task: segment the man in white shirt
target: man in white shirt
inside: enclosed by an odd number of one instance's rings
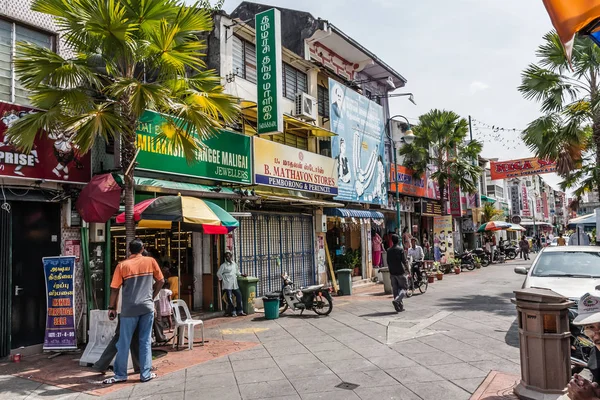
[[[232,253],[230,250],[226,250],[224,255],[225,257],[225,262],[220,267],[217,273],[217,277],[222,283],[222,289],[227,295],[228,304],[227,315],[231,315],[233,317],[247,315],[243,312],[242,301],[242,296],[237,280],[238,276],[244,276],[246,275],[240,274],[238,266],[232,259]],[[236,305],[234,309],[233,295],[236,299]]]
[[[421,246],[417,245],[417,240],[414,236],[411,239],[411,246],[408,251],[408,258],[412,260],[411,273],[414,278],[415,275],[417,280],[421,280],[421,272],[420,268],[421,264],[424,259],[424,254],[423,250]]]

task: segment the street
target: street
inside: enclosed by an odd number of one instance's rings
[[[311,311],[302,316],[289,313],[273,321],[265,321],[260,314],[244,319],[228,319],[217,326],[207,327],[206,335],[209,339],[257,343],[253,348],[217,358],[167,375],[161,375],[161,360],[157,360],[159,378],[155,381],[126,387],[101,397],[105,399],[218,399],[222,400],[283,399],[287,400],[338,399],[440,399],[451,400],[468,399],[491,370],[520,375],[519,354],[514,305],[510,301],[514,290],[519,289],[523,278],[512,271],[515,266],[530,263],[518,260],[456,275],[446,275],[443,280],[430,285],[426,294],[405,299],[405,312],[394,313],[390,295],[382,295],[383,286],[376,285],[377,294],[367,292],[349,297],[334,297],[334,309],[330,317],[316,317]],[[92,399],[97,397],[46,385],[30,380],[5,375],[0,377],[1,399]],[[347,388],[335,387],[343,382],[353,384]]]

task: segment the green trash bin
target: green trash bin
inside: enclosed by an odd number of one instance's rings
[[[279,297],[271,296],[264,296],[262,298],[264,306],[265,319],[270,320],[279,318],[279,306],[280,302]]]
[[[338,269],[336,272],[338,280],[339,289],[340,291],[339,295],[352,295],[352,282],[351,275],[353,271],[352,269]]]
[[[237,278],[239,287],[242,294],[243,306],[243,311],[247,314],[254,314],[255,311],[254,306],[254,301],[256,294],[258,278],[249,276],[245,277],[241,276]]]

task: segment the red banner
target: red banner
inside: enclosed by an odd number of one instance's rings
[[[526,217],[530,217],[531,215],[531,210],[529,206],[529,204],[528,193],[527,188],[523,183],[522,188],[522,216]]]
[[[417,197],[424,197],[426,185],[424,177],[420,177],[415,175],[414,171],[408,168],[401,166],[396,167],[394,164],[391,164],[390,179],[390,192],[396,192],[396,180],[398,183],[398,191],[400,193]],[[395,178],[394,174],[398,174]]]
[[[43,179],[47,181],[87,183],[91,178],[91,154],[80,155],[72,141],[72,137],[63,132],[52,134],[44,134],[36,139],[32,150],[28,153],[17,151],[8,141],[5,136],[5,130],[20,118],[36,111],[31,108],[0,102],[0,176],[30,179]]]
[[[549,216],[548,197],[546,192],[543,192],[542,195],[542,200],[543,216],[544,218],[548,218]]]
[[[556,164],[554,161],[544,160],[537,158],[527,158],[525,159],[521,159],[505,161],[492,161],[490,167],[492,180],[498,180],[516,177],[525,176],[538,175],[548,173],[556,172]]]
[[[457,185],[450,181],[449,186],[449,195],[450,211],[450,215],[457,217],[462,217],[461,201],[460,194],[460,189]]]

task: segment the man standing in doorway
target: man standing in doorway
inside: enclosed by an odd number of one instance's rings
[[[109,312],[109,319],[113,320],[117,316],[116,307],[120,289],[122,286],[122,298],[120,320],[120,335],[117,344],[117,353],[114,366],[115,375],[103,382],[109,384],[127,381],[127,366],[129,350],[134,332],[138,329],[139,344],[140,381],[146,382],[156,377],[152,370],[151,335],[154,317],[154,299],[158,294],[164,283],[164,277],[155,259],[151,257],[146,257],[141,254],[144,248],[143,242],[137,238],[129,243],[129,258],[117,265],[112,279]]]
[[[404,310],[403,302],[402,300],[406,295],[406,291],[408,288],[408,283],[406,275],[406,264],[407,262],[404,250],[399,244],[399,239],[398,235],[392,235],[392,242],[393,246],[387,250],[387,257],[394,299],[392,303],[396,311],[400,312]]]
[[[227,314],[233,317],[246,315],[243,310],[242,303],[242,295],[239,289],[237,277],[246,275],[240,274],[238,266],[232,259],[232,253],[230,250],[226,250],[224,255],[225,257],[225,262],[220,267],[217,273],[217,277],[222,283],[222,290],[226,292],[228,304]],[[235,295],[236,303],[235,309],[233,299]]]

